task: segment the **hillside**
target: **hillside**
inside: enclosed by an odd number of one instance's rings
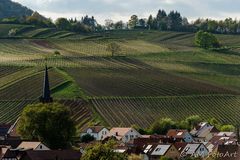
[[[185,32],[164,32],[140,30],[134,31],[120,31],[104,33],[86,34],[78,34],[46,28],[35,28],[31,26],[18,26],[22,28],[18,34],[18,39],[9,38],[0,40],[0,102],[5,109],[0,116],[0,122],[13,122],[20,113],[24,105],[37,102],[41,92],[43,69],[46,63],[50,66],[50,84],[54,99],[61,101],[72,110],[72,116],[80,128],[87,124],[100,123],[111,126],[128,126],[134,124],[144,127],[149,127],[154,120],[164,117],[169,117],[175,120],[180,120],[190,115],[197,114],[206,119],[214,117],[223,123],[238,123],[240,84],[240,52],[239,48],[240,36],[228,35],[217,35],[222,44],[229,46],[232,50],[216,52],[197,48],[193,42],[194,34]],[[110,42],[118,43],[122,49],[118,56],[112,57],[110,52],[105,50]],[[7,25],[1,27],[12,28]],[[60,54],[55,54],[56,50]]]
[[[10,0],[1,0],[0,3],[0,19],[4,18],[15,17],[28,16],[32,15],[33,11],[30,9],[21,5],[21,4],[14,2]]]

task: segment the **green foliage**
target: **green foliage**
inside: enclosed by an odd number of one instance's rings
[[[198,125],[202,120],[200,116],[196,115],[192,115],[194,116],[187,117],[186,120],[186,121],[188,125],[191,129]]]
[[[235,131],[235,127],[232,125],[222,125],[220,130],[223,132],[234,132]]]
[[[62,30],[70,30],[71,26],[71,23],[65,18],[58,18],[55,23],[55,24],[57,28],[57,29]]]
[[[207,32],[201,31],[200,31],[196,33],[195,37],[195,41],[196,45],[202,48],[207,49],[214,48],[218,48],[220,47],[220,43],[216,37],[212,34]]]
[[[54,54],[56,55],[60,55],[62,54],[58,51],[54,51]]]
[[[159,121],[157,121],[154,123],[153,124],[150,128],[150,129],[152,133],[165,135],[168,131],[170,129],[175,129],[177,128],[176,121],[175,123],[172,119],[168,118],[164,118]]]
[[[131,29],[132,27],[132,29],[136,27],[138,23],[138,16],[136,15],[132,15],[129,21],[129,24],[128,24]]]
[[[211,118],[209,121],[209,125],[210,124],[214,126],[218,129],[219,129],[221,125],[219,121],[215,118]]]
[[[112,56],[113,57],[119,53],[121,52],[121,50],[120,45],[114,42],[113,42],[109,44],[108,45],[106,50],[110,52],[111,52]]]
[[[162,160],[172,160],[174,159],[167,157],[163,156],[159,159]]]
[[[139,155],[132,154],[128,156],[128,160],[142,160],[142,157]]]
[[[98,160],[96,159],[105,160],[127,160],[127,155],[120,153],[114,152],[113,147],[114,149],[115,143],[114,141],[110,141],[104,144],[99,143],[86,149],[86,151],[83,155],[81,159],[82,160]]]
[[[80,141],[84,143],[88,143],[95,140],[95,138],[89,134],[85,134],[87,135],[83,135],[80,140]]]
[[[56,103],[51,103],[53,104],[40,104],[30,105],[25,108],[24,109],[17,129],[20,134],[24,139],[31,140],[38,140],[46,144],[52,149],[67,148],[71,141],[73,136],[75,135],[75,127],[73,122],[70,117],[70,111],[64,106],[60,104]]]

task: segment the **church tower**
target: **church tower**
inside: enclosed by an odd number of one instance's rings
[[[48,72],[48,68],[46,65],[45,70],[44,80],[43,87],[43,92],[41,97],[40,98],[40,102],[43,103],[49,103],[53,102],[53,100],[51,96],[49,81]]]

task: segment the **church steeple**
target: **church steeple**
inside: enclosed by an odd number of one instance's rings
[[[53,102],[53,100],[51,96],[49,81],[48,72],[48,68],[46,65],[45,70],[44,81],[43,88],[43,92],[41,97],[40,98],[40,102],[45,103],[49,103]]]

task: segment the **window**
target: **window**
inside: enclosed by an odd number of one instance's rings
[[[40,147],[41,150],[43,148],[41,144]]]

